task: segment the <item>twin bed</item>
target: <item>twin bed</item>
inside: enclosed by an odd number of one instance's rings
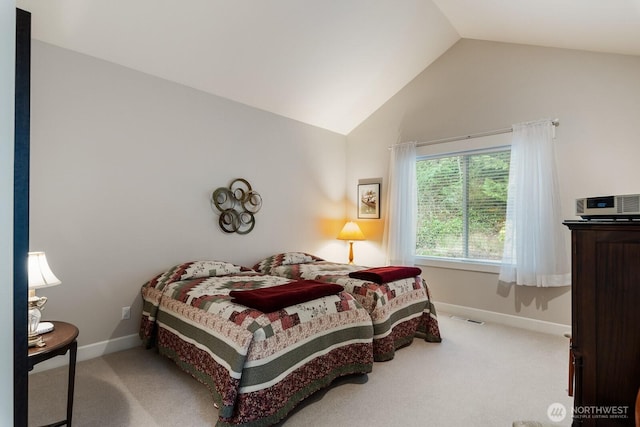
[[[298,252],[275,255],[259,262],[253,270],[226,262],[200,261],[180,264],[153,278],[142,287],[143,307],[140,334],[146,347],[154,347],[209,388],[219,411],[218,426],[236,425],[265,426],[277,423],[302,400],[340,376],[371,373],[374,360],[390,360],[396,348],[410,344],[414,336],[422,336],[429,341],[440,341],[438,326],[425,282],[418,276],[381,284],[349,278],[348,274],[365,268],[328,263],[315,256]],[[319,267],[315,274],[310,272],[312,266]]]
[[[257,263],[252,269],[262,273],[296,280],[311,279],[342,285],[368,312],[371,318],[374,330],[373,344],[375,361],[386,361],[394,358],[395,350],[410,344],[416,335],[430,342],[441,342],[435,309],[432,303],[426,283],[420,275],[420,270],[416,268],[386,269],[369,269],[365,267],[351,264],[333,263],[313,255],[301,252],[287,252],[268,257]],[[385,274],[389,275],[393,280],[385,280]]]

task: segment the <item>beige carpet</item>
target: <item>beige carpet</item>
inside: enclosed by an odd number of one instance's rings
[[[441,313],[439,319],[444,342],[438,344],[415,340],[412,345],[397,352],[394,360],[375,364],[372,374],[339,379],[333,386],[312,396],[280,424],[287,427],[310,426],[328,427],[353,426],[510,427],[515,420],[529,420],[550,423],[546,408],[557,402],[570,409],[573,400],[567,396],[567,341],[564,337],[532,332],[493,324],[478,325],[454,319]],[[172,362],[149,350],[135,348],[77,364],[77,373],[73,425],[78,427],[91,426],[181,427],[214,425],[217,415],[207,388],[178,369]],[[65,418],[67,368],[58,368],[30,375],[29,426],[42,425]],[[571,423],[568,418],[552,425],[567,426]]]

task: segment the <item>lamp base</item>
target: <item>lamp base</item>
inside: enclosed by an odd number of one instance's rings
[[[354,255],[353,254],[353,241],[350,241],[349,244],[349,264],[353,264]]]
[[[47,297],[37,297],[34,290],[32,289],[29,296],[28,301],[28,344],[30,348],[36,346],[41,347],[46,346],[40,334],[39,327],[41,316],[41,309],[47,301]]]
[[[42,347],[46,346],[46,344],[43,339],[41,335],[36,335],[34,336],[29,336],[28,339],[28,347]]]

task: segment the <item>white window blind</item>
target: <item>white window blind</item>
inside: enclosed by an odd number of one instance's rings
[[[510,149],[503,147],[499,149],[477,151],[417,158],[416,167],[416,175],[418,191],[418,211],[416,241],[416,256],[479,261],[500,261],[503,254],[503,243],[509,170]]]

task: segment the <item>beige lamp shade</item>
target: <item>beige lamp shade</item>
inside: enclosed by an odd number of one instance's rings
[[[355,241],[356,240],[365,240],[365,237],[358,225],[352,221],[348,221],[344,226],[340,232],[337,238],[341,240]]]
[[[28,252],[28,285],[29,289],[35,289],[59,285],[62,282],[54,275],[49,266],[44,252]]]

